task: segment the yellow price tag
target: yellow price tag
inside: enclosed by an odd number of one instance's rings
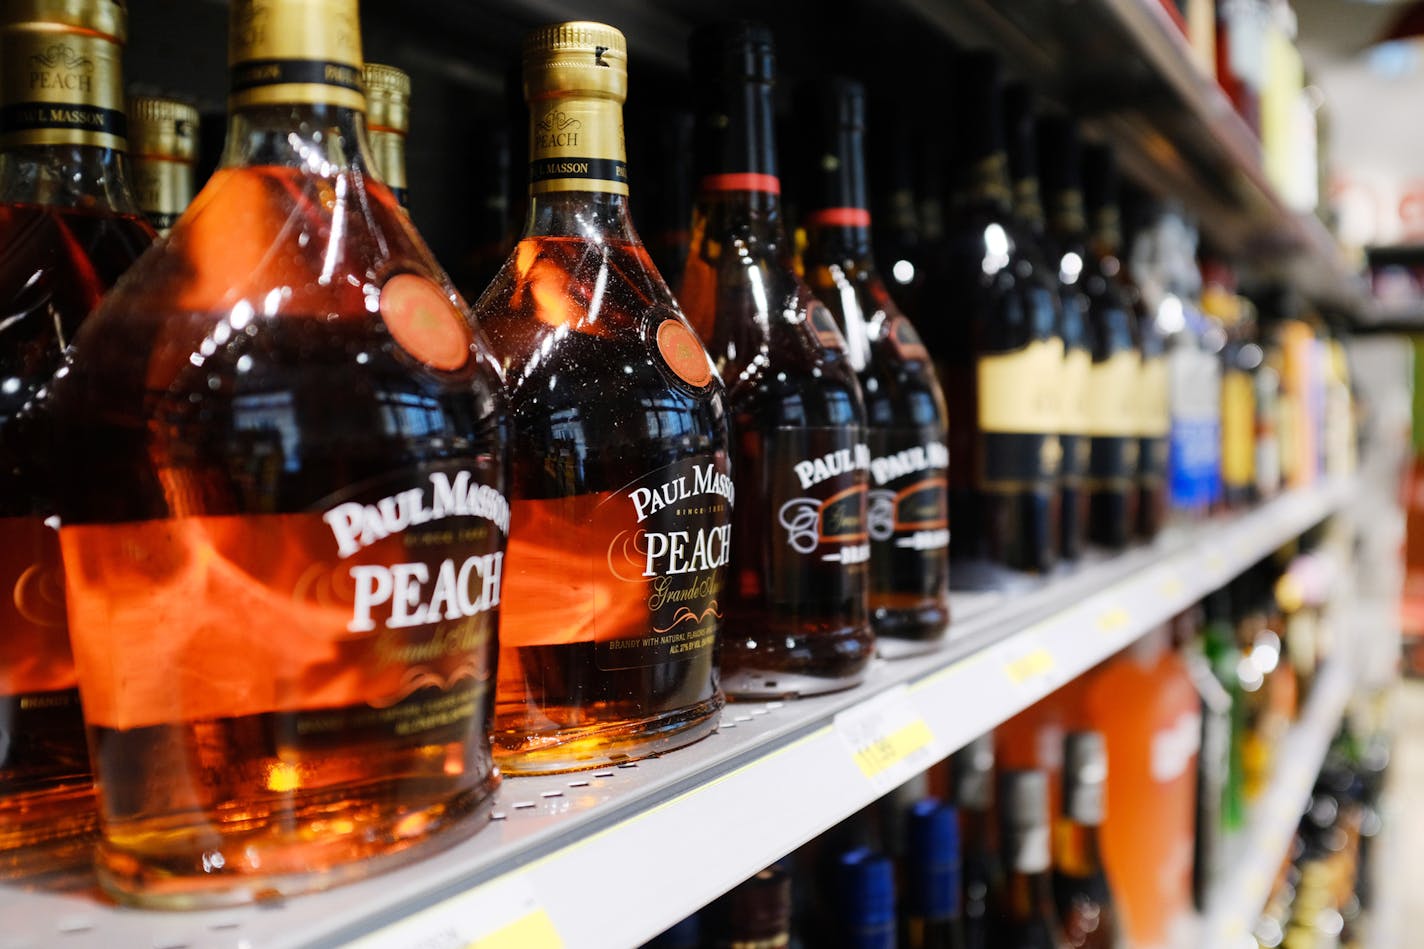
[[[1005,672],[1013,683],[1020,686],[1032,679],[1046,675],[1054,669],[1056,663],[1053,654],[1045,648],[1041,647],[1005,664]]]
[[[891,733],[879,738],[857,750],[854,755],[855,762],[867,778],[874,778],[900,762],[908,760],[918,752],[929,747],[933,740],[933,736],[926,722],[920,717]]]
[[[1115,632],[1126,627],[1130,621],[1130,615],[1124,607],[1116,607],[1106,612],[1098,617],[1096,624],[1099,631],[1105,633]]]
[[[1174,575],[1163,580],[1158,589],[1160,595],[1167,598],[1171,598],[1179,596],[1185,591],[1185,585],[1180,577]]]
[[[539,909],[529,913],[491,933],[467,944],[466,949],[563,949],[565,944],[545,910]]]

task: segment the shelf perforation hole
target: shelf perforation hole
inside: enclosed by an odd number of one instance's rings
[[[542,793],[541,797],[546,799],[563,797],[563,791],[553,790],[555,791],[547,791]]]
[[[512,805],[514,810],[520,810],[531,809],[536,806],[535,802],[529,801],[524,801],[522,802],[517,802]]]
[[[586,780],[581,780],[577,781],[571,781],[568,786],[571,788],[580,788],[589,786],[590,782]]]

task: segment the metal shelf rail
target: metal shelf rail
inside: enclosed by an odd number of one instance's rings
[[[0,949],[180,949],[331,946],[351,942],[384,949],[622,947],[639,944],[755,872],[1137,639],[1347,503],[1349,484],[1334,483],[1276,498],[1247,514],[1171,530],[1152,545],[1091,561],[1015,594],[957,594],[952,636],[942,649],[928,656],[876,663],[864,686],[839,694],[795,701],[730,704],[717,734],[675,754],[598,771],[505,781],[489,827],[416,865],[318,894],[240,909],[162,913],[115,907],[91,892],[37,892],[16,886],[0,887]]]

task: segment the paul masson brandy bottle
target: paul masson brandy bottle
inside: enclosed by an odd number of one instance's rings
[[[1137,523],[1139,450],[1141,442],[1139,395],[1142,372],[1134,316],[1122,280],[1120,216],[1117,205],[1117,177],[1111,152],[1101,146],[1089,146],[1084,153],[1084,192],[1088,214],[1087,255],[1082,283],[1089,299],[1089,319],[1094,357],[1089,376],[1088,417],[1090,452],[1088,480],[1089,538],[1095,543],[1114,550],[1124,548],[1134,536]]]
[[[502,625],[495,749],[504,770],[525,773],[594,767],[677,748],[711,733],[723,703],[716,667],[717,645],[728,598],[724,587],[733,505],[725,398],[711,362],[638,239],[629,215],[621,111],[627,91],[627,55],[623,34],[600,23],[574,22],[535,29],[524,42],[524,86],[530,109],[530,209],[524,236],[475,309],[505,370],[513,420],[513,535]]]
[[[376,169],[403,208],[409,208],[406,167],[406,138],[409,130],[411,82],[408,74],[394,67],[375,63],[366,63],[362,77],[368,103],[368,135]]]
[[[498,372],[459,298],[385,185],[370,173],[357,0],[237,0],[230,9],[231,117],[224,162],[171,232],[82,326],[53,387],[55,465],[71,632],[101,805],[100,883],[121,899],[165,908],[224,904],[319,888],[413,859],[479,824],[471,819],[498,783],[488,744],[500,584],[509,519],[504,452],[506,419]]]
[[[932,362],[912,323],[897,309],[877,271],[871,247],[870,214],[865,175],[865,92],[858,82],[836,79],[804,84],[798,91],[796,114],[802,121],[801,207],[808,240],[804,256],[806,281],[835,317],[846,341],[846,353],[860,380],[869,423],[867,439],[871,450],[868,528],[871,546],[869,607],[881,654],[894,656],[923,651],[944,636],[949,616],[948,601],[947,412]]]
[[[870,542],[866,520],[870,460],[860,386],[834,318],[796,275],[782,220],[771,101],[774,66],[771,32],[760,24],[738,23],[706,27],[692,35],[691,58],[698,103],[696,156],[699,163],[699,192],[694,212],[692,242],[681,297],[693,325],[707,343],[729,392],[735,447],[733,470],[739,496],[733,540],[727,631],[722,650],[723,684],[730,694],[752,696],[814,694],[858,684],[875,649],[866,607]]]
[[[1056,564],[1060,529],[1058,409],[1064,354],[1058,327],[1057,286],[1012,215],[997,57],[977,53],[964,55],[957,66],[954,89],[954,171],[957,183],[953,222],[925,292],[928,296],[946,309],[939,319],[926,319],[924,328],[932,350],[939,358],[950,410],[952,556],[964,565],[960,575],[970,585],[994,585],[1007,579],[995,566],[1042,573]]]
[[[195,172],[199,143],[199,113],[191,104],[174,99],[143,96],[128,99],[129,141],[135,196],[144,215],[161,235],[166,235],[193,198],[195,191]]]
[[[14,0],[0,8],[0,286],[0,794],[0,877],[29,874],[45,863],[87,859],[87,842],[74,843],[74,855],[61,851],[95,826],[92,784],[73,661],[66,629],[64,587],[52,485],[42,472],[46,443],[24,445],[24,432],[42,422],[45,390],[80,324],[100,298],[152,241],[154,232],[138,213],[127,179],[120,57],[126,26],[124,7],[113,0]]]

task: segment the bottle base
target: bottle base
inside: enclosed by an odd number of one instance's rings
[[[749,617],[735,626],[740,629],[758,629],[764,631],[755,639],[743,637],[724,638],[721,655],[722,687],[729,697],[739,699],[779,699],[803,697],[844,690],[860,684],[876,651],[876,638],[868,624],[835,628],[816,628],[814,624],[803,622],[793,631],[782,632],[772,623]]]
[[[882,658],[891,659],[905,658],[935,652],[944,644],[950,623],[950,613],[947,601],[939,601],[914,609],[872,608],[872,624],[876,637],[877,654]]]
[[[418,861],[465,839],[483,826],[501,778],[496,770],[482,783],[434,806],[371,816],[376,804],[305,808],[289,820],[263,819],[257,833],[223,832],[208,825],[196,829],[189,824],[166,833],[145,827],[144,837],[155,845],[142,851],[122,845],[122,835],[111,828],[96,850],[95,864],[100,888],[121,903],[152,909],[181,910],[237,906],[324,890]],[[380,801],[379,789],[363,789],[362,801]],[[244,819],[233,815],[230,827]],[[280,823],[279,831],[265,830]]]
[[[495,760],[504,774],[526,776],[564,773],[617,765],[673,751],[694,743],[716,731],[720,721],[719,714],[725,703],[724,696],[720,693],[703,702],[641,719],[622,719],[591,726],[566,728],[532,735],[525,733],[516,747],[501,746],[498,722],[494,742]]]
[[[90,873],[93,847],[97,834],[97,815],[92,781],[86,776],[81,782],[63,784],[39,791],[14,793],[0,800],[0,881],[17,881],[48,887],[50,879]]]

